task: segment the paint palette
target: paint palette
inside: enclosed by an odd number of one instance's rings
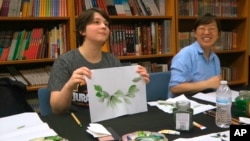
[[[168,141],[168,139],[162,134],[156,132],[144,131],[134,131],[136,132],[129,133],[122,136],[122,141]]]

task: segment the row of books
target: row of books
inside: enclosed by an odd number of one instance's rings
[[[163,22],[159,22],[151,21],[142,23],[130,24],[114,24],[110,26],[111,32],[109,40],[110,52],[117,56],[126,56],[141,55],[162,54],[166,54],[170,52],[170,42],[169,44],[170,38],[170,21],[168,20],[164,20]]]
[[[15,17],[65,17],[68,15],[67,11],[67,0],[0,0],[0,16]]]
[[[15,60],[28,60],[32,59],[51,58],[56,58],[61,54],[69,50],[68,44],[66,38],[66,25],[64,24],[60,24],[52,29],[36,28],[34,28],[31,30],[14,31],[10,30],[6,31],[0,31],[0,61]]]
[[[87,9],[89,9],[93,7],[97,7],[101,8],[106,11],[106,13],[110,15],[132,16],[164,16],[165,14],[165,4],[166,0],[74,0],[76,8],[76,10],[75,14],[78,15],[83,11]]]
[[[233,31],[231,32],[222,31],[220,35],[220,37],[217,41],[215,45],[214,50],[229,50],[236,49],[237,47],[237,33]],[[179,36],[178,39],[179,43],[178,50],[182,49],[184,47],[189,45],[195,41],[195,38],[193,36],[193,32],[179,32],[178,35]]]
[[[0,77],[8,77],[12,79],[13,80],[17,80],[23,83],[28,86],[43,85],[47,85],[48,82],[51,69],[51,66],[41,67],[42,68],[25,69],[19,70],[12,66],[8,66],[6,67],[8,72],[2,73],[0,73]]]
[[[122,62],[123,66],[138,65],[144,66],[147,70],[149,73],[160,72],[170,71],[169,70],[169,65],[165,63],[157,63],[148,61],[144,61],[142,62],[136,62],[138,63],[130,62]]]
[[[225,80],[230,81],[237,80],[237,73],[235,68],[229,67],[223,67],[221,68],[222,74],[221,72],[222,76],[222,79]]]
[[[237,0],[179,0],[179,15],[182,16],[197,16],[201,15],[205,13],[212,13],[213,15],[225,17],[236,17],[237,15],[238,6],[237,4]]]

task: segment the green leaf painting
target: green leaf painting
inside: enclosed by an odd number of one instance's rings
[[[118,105],[116,104],[123,103],[129,104],[131,103],[131,99],[135,97],[137,92],[139,92],[139,90],[135,84],[132,84],[128,89],[128,91],[127,92],[123,92],[123,91],[118,89],[115,93],[111,94],[103,90],[102,86],[98,85],[94,85],[94,89],[96,92],[96,97],[99,98],[99,102],[108,104],[106,105],[113,108],[114,108]],[[136,77],[132,80],[132,82],[136,83],[142,80],[141,77]]]

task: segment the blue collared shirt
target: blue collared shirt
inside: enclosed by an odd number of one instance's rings
[[[209,57],[209,61],[205,58],[203,50],[200,46],[198,42],[197,41],[192,44],[182,49],[176,54],[172,60],[171,69],[171,77],[169,85],[169,87],[175,86],[181,83],[186,82],[197,82],[202,80],[206,80],[213,76],[220,75],[221,71],[220,61],[217,55],[213,52],[211,52]],[[172,93],[170,91],[168,95],[169,98],[173,97]]]

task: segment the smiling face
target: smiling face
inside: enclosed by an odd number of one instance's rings
[[[217,40],[218,40],[220,33],[219,35],[219,31],[217,25],[215,21],[212,22],[208,24],[202,24],[198,26],[197,27],[194,31],[194,36],[199,43],[202,48],[205,49],[211,49],[214,45]]]
[[[219,19],[215,16],[210,13],[205,13],[205,14],[197,18],[197,19],[194,24],[193,30],[194,34],[194,36],[202,48],[202,49],[208,53],[210,52],[210,51],[213,47],[216,42],[219,38],[220,37],[221,27]]]

